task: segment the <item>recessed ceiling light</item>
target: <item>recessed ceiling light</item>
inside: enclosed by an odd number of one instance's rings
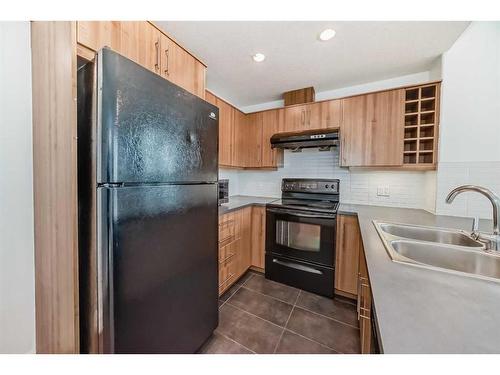
[[[261,62],[265,60],[265,55],[261,53],[255,53],[257,54],[253,55],[253,60],[256,62]]]
[[[331,39],[336,35],[336,31],[332,29],[324,29],[319,35],[319,39],[322,41],[327,41]]]

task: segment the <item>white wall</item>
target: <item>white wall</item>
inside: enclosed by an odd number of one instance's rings
[[[439,156],[437,183],[436,209],[438,213],[462,216],[476,216],[491,218],[491,205],[485,198],[474,193],[468,193],[459,197],[450,205],[443,203],[447,193],[454,187],[464,184],[476,184],[488,187],[500,195],[500,22],[472,22],[450,49],[443,54],[441,67],[443,80],[442,87]]]
[[[32,188],[32,143],[30,26],[29,22],[0,22],[0,107],[0,121],[1,125],[0,138],[0,353],[31,353],[35,351],[34,255],[33,193]]]

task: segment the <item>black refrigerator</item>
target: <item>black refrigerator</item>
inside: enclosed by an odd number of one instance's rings
[[[194,353],[210,337],[218,322],[218,109],[214,106],[111,50],[106,47],[98,52],[94,61],[83,64],[78,68],[78,169],[80,323],[81,351],[85,353]]]

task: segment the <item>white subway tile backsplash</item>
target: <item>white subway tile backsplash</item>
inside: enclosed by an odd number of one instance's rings
[[[316,149],[306,149],[299,153],[295,153],[285,150],[284,167],[274,171],[238,171],[237,176],[231,177],[239,179],[237,183],[230,182],[230,195],[244,195],[278,197],[281,195],[281,178],[340,178],[340,193],[341,201],[345,203],[393,206],[417,208],[434,209],[435,198],[430,199],[427,195],[435,193],[435,188],[430,188],[425,184],[432,183],[427,174],[431,172],[411,171],[390,171],[340,168],[338,160],[338,150],[326,151],[321,152]],[[377,186],[385,186],[389,188],[389,196],[377,196]],[[221,170],[221,175],[226,173]],[[237,191],[231,187],[237,187]]]

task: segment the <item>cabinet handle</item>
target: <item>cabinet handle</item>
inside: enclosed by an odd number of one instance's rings
[[[360,319],[361,299],[362,297],[361,292],[362,294],[361,283],[361,277],[359,273],[358,274],[357,294],[358,295],[357,302],[357,314],[358,320]]]
[[[224,285],[230,280],[234,277],[235,274],[233,273],[229,275],[228,278],[226,278],[223,282],[219,283],[219,287],[223,286]]]
[[[237,254],[233,253],[229,255],[228,256],[221,260],[219,260],[219,263],[222,264],[236,255]]]
[[[156,63],[155,61],[155,71],[159,71],[160,68],[159,63],[159,42],[158,39],[155,43]]]
[[[169,50],[168,47],[165,51],[166,61],[166,70],[165,68],[164,72],[168,77],[169,75]]]

